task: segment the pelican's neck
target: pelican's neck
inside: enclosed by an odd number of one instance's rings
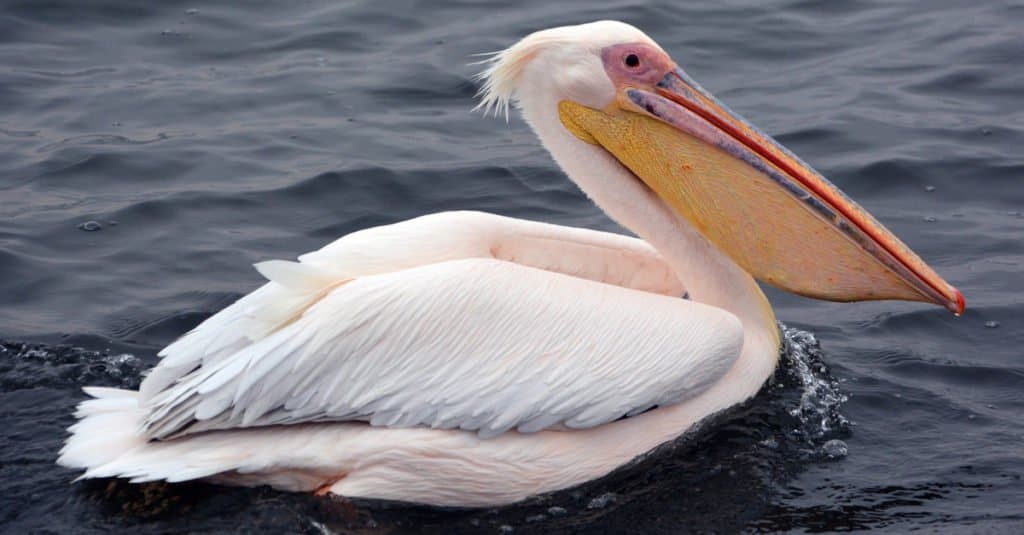
[[[740,357],[729,374],[736,399],[721,401],[726,405],[735,404],[753,395],[771,374],[777,363],[780,340],[775,318],[771,306],[753,278],[679,216],[627,169],[602,148],[581,141],[566,130],[558,119],[557,100],[541,97],[521,99],[520,103],[524,117],[560,166],[600,208],[620,224],[629,229],[656,248],[674,270],[693,300],[731,312],[740,319],[744,327],[744,345]]]

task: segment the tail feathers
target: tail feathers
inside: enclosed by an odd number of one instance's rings
[[[243,458],[225,448],[190,448],[189,444],[150,442],[138,431],[147,412],[139,404],[139,392],[110,388],[86,387],[84,392],[94,397],[79,404],[76,416],[81,419],[69,428],[72,434],[67,440],[56,463],[65,467],[86,470],[78,479],[113,477],[129,478],[134,483],[162,480],[176,482],[203,478],[238,468],[233,461]]]
[[[84,391],[94,398],[80,403],[75,416],[81,419],[68,429],[73,433],[67,440],[58,460],[58,464],[71,468],[89,469],[109,463],[125,453],[144,445],[147,440],[137,432],[146,412],[138,406],[138,392],[110,388],[88,387]]]
[[[92,399],[79,404],[77,415],[81,419],[69,428],[72,434],[60,453],[57,464],[86,471],[78,480],[97,478],[127,478],[133,483],[164,481],[172,483],[203,479],[238,485],[272,485],[284,490],[307,491],[322,487],[326,481],[336,480],[341,468],[331,468],[342,463],[335,457],[347,448],[337,448],[343,439],[352,436],[342,428],[322,427],[265,428],[221,431],[168,441],[150,442],[138,431],[147,411],[139,406],[139,393],[115,388],[89,387],[84,390]]]

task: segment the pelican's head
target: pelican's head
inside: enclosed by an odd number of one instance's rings
[[[688,76],[659,45],[639,30],[622,22],[604,21],[535,32],[496,56],[483,74],[483,107],[507,113],[510,101],[518,101],[536,130],[537,114],[558,115],[558,125],[577,142],[601,148],[650,191],[753,276],[776,287],[802,295],[831,300],[902,299],[937,303],[960,315],[964,307],[964,298],[893,234],[808,165],[717,100]]]

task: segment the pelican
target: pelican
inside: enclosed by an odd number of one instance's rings
[[[936,303],[960,315],[964,297],[887,229],[814,170],[702,89],[648,35],[622,22],[602,21],[535,32],[490,59],[482,76],[481,108],[507,116],[513,103],[560,167],[605,213],[640,238],[472,212],[440,213],[353,233],[293,261],[272,260],[255,266],[269,281],[166,347],[138,391],[89,387],[58,463],[84,471],[80,478],[123,477],[135,482],[207,479],[215,482],[446,506],[496,506],[595,479],[685,432],[698,422],[753,396],[776,368],[781,340],[773,310],[755,280],[804,296],[837,301],[896,299]]]

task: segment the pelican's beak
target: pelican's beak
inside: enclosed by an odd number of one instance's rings
[[[963,296],[874,218],[813,169],[768,136],[731,111],[676,66],[652,88],[620,87],[616,101],[605,110],[595,110],[567,100],[560,103],[560,117],[567,128],[581,139],[602,146],[668,204],[754,277],[785,290],[811,297],[841,301],[896,299],[931,302],[945,307],[959,315],[965,308]]]

